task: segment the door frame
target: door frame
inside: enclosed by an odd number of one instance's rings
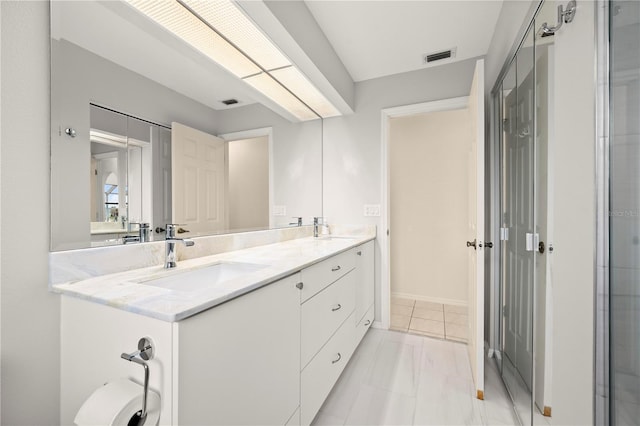
[[[381,123],[382,151],[381,155],[382,183],[381,230],[377,235],[380,240],[381,258],[381,290],[380,294],[381,308],[381,320],[373,322],[376,328],[390,329],[390,303],[391,299],[390,278],[390,240],[389,236],[390,218],[390,180],[389,147],[390,141],[389,128],[389,120],[393,118],[413,115],[423,113],[438,112],[462,109],[468,108],[469,96],[458,97],[383,109],[381,111]]]
[[[232,141],[245,139],[249,139],[267,136],[268,140],[268,160],[269,192],[268,197],[269,227],[270,229],[274,227],[273,205],[274,196],[273,167],[274,163],[273,154],[273,127],[262,127],[264,128],[259,128],[240,131],[221,134],[217,136],[222,138],[227,144]]]

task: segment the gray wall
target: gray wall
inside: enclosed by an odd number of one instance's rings
[[[60,318],[59,297],[48,292],[49,206],[49,2],[17,2],[1,1],[0,5],[1,25],[1,122],[0,143],[1,215],[0,226],[2,237],[0,248],[1,254],[1,322],[2,326],[1,379],[2,425],[43,425],[59,423],[60,383]]]

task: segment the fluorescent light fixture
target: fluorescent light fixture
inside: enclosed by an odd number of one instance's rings
[[[322,94],[304,75],[300,70],[293,66],[268,72],[282,84],[295,94],[307,105],[323,118],[326,118],[340,115],[340,111],[332,104]]]
[[[340,111],[320,92],[231,0],[126,0],[129,4],[240,78],[285,109],[298,119],[303,121],[340,115]]]
[[[270,70],[291,65],[289,60],[231,1],[225,0],[182,0],[182,2],[190,8],[238,48],[265,69]]]
[[[169,31],[240,78],[254,74],[259,73],[261,69],[224,39],[175,0],[127,0],[128,3]]]
[[[294,96],[271,76],[266,73],[261,73],[244,79],[244,81],[284,108],[299,119],[303,121],[316,119],[319,117],[302,102]]]

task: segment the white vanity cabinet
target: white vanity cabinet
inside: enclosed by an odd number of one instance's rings
[[[174,408],[174,424],[185,425],[228,425],[239,424],[284,425],[291,420],[299,405],[300,325],[300,291],[295,285],[301,281],[298,273],[174,324],[174,393]]]
[[[356,257],[356,283],[355,287],[356,291],[355,300],[356,301],[354,319],[357,329],[358,340],[362,338],[373,322],[374,318],[374,255],[374,242],[370,241],[355,248]]]
[[[307,425],[312,422],[373,320],[374,264],[373,241],[343,251],[285,277],[211,308],[178,321],[166,321],[73,297],[62,297],[61,346],[61,424],[70,424],[81,405],[92,392],[106,381],[126,376],[139,383],[143,371],[138,365],[121,360],[120,353],[134,351],[138,338],[148,336],[154,341],[155,357],[149,363],[151,377],[150,388],[161,395],[161,425],[220,425],[249,424],[272,425]],[[180,303],[157,299],[156,304]],[[132,283],[125,283],[122,288],[130,290]],[[92,356],[79,356],[89,349]],[[180,297],[195,298],[194,293]]]

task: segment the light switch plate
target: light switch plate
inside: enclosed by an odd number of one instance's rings
[[[276,216],[286,216],[286,206],[282,205],[274,205],[273,208],[273,215]]]
[[[380,212],[380,205],[364,205],[364,216],[373,217],[379,217],[381,213]]]

